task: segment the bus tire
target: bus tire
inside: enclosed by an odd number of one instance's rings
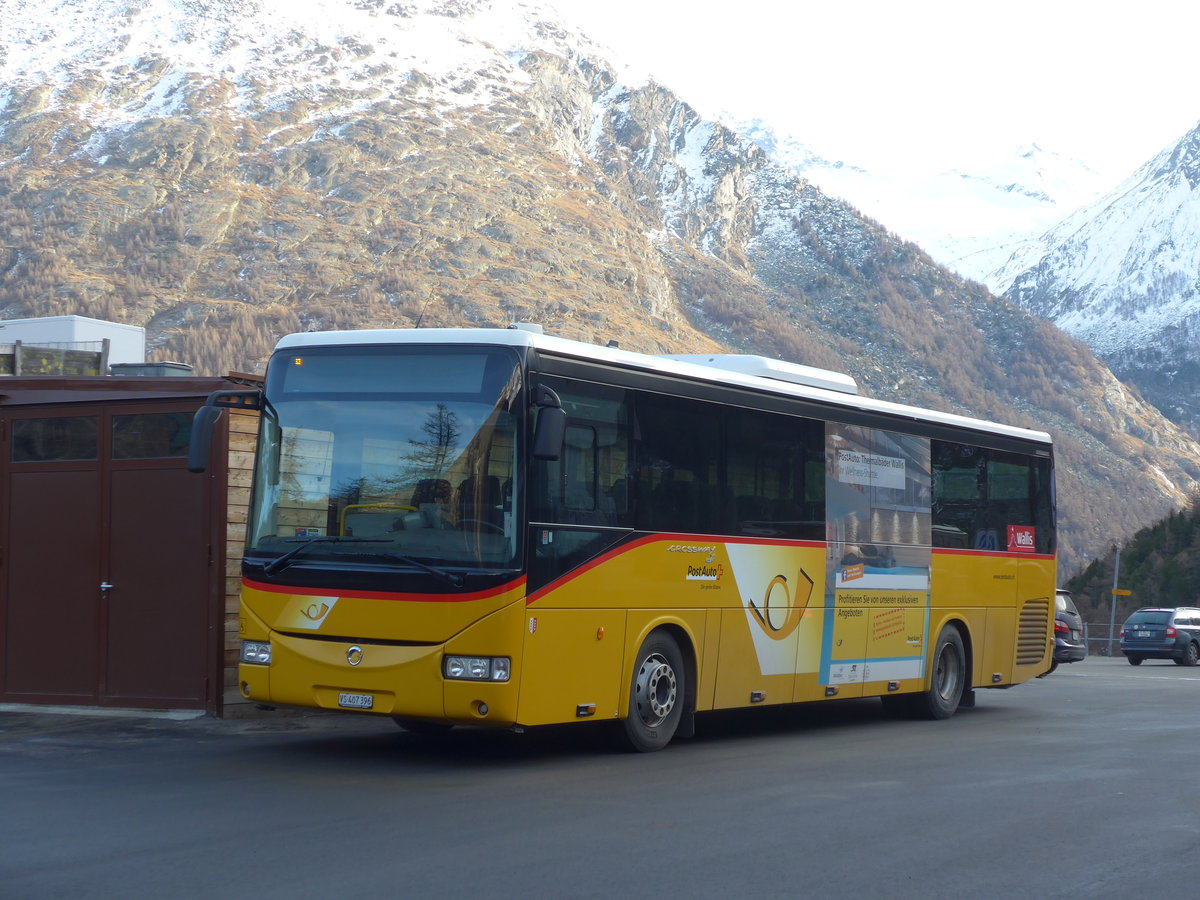
[[[947,625],[942,630],[935,645],[931,663],[931,681],[929,690],[914,697],[914,711],[921,718],[939,720],[951,717],[957,711],[966,685],[967,675],[965,650],[961,634],[955,626]]]
[[[658,751],[666,747],[675,734],[681,719],[686,700],[686,673],[682,654],[675,639],[665,630],[657,630],[649,635],[643,643],[636,658],[631,681],[627,714],[624,720],[624,731],[627,742],[634,751],[644,752]]]

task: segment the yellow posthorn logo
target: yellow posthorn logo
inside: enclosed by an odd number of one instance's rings
[[[319,630],[336,605],[338,598],[330,597],[294,596],[281,612],[276,626],[284,629],[291,628],[310,630]]]
[[[761,605],[751,600],[748,605],[759,625],[768,636],[775,640],[784,640],[798,628],[811,597],[814,584],[813,580],[802,569],[797,572],[797,581],[793,594],[784,575],[776,575],[768,584]]]
[[[321,621],[328,613],[331,607],[322,601],[321,603],[313,603],[306,607],[300,608],[300,613],[312,621]]]

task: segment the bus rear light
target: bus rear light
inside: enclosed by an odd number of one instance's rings
[[[445,656],[443,664],[443,673],[446,678],[454,680],[463,680],[505,682],[509,681],[511,668],[510,658],[504,657]]]
[[[270,665],[272,656],[272,650],[270,642],[250,641],[242,640],[240,662],[245,664]]]

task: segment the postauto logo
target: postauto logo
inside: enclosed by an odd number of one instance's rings
[[[691,581],[717,581],[724,575],[723,565],[715,561],[716,545],[688,545],[674,544],[667,549],[670,553],[704,554],[705,559],[693,561],[688,560],[685,579]]]

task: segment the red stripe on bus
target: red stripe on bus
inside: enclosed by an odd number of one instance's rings
[[[602,564],[620,555],[653,543],[683,543],[693,545],[745,544],[820,548],[825,546],[825,542],[808,540],[783,541],[760,538],[733,536],[714,536],[707,538],[690,534],[656,534],[640,537],[609,550],[541,588],[525,598],[527,605],[534,603],[551,591],[557,589]]]
[[[935,548],[931,552],[940,555],[964,555],[1022,559],[1051,560],[1055,559],[1055,554],[1043,554],[1020,551],[993,551],[959,548]]]
[[[464,594],[435,594],[369,591],[325,590],[264,584],[243,577],[243,585],[259,591],[275,593],[283,593],[299,596],[324,597],[335,596],[339,598],[374,599],[401,602],[467,602],[491,598],[523,587],[527,577],[523,575],[518,578],[492,589]]]

